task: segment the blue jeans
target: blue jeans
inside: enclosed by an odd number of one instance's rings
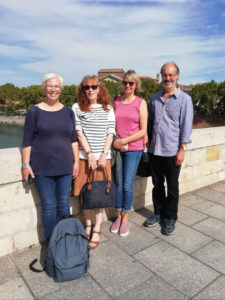
[[[134,181],[138,165],[141,158],[142,152],[143,151],[129,151],[121,153],[122,162],[121,160],[120,180],[120,184],[117,188],[117,211],[121,211],[128,212],[132,209],[131,208],[133,200],[133,191]]]
[[[70,201],[69,199],[70,195],[70,191],[72,180],[72,173],[67,175],[53,176],[45,176],[37,175],[34,181],[40,197],[42,206],[42,222],[44,229],[45,235],[47,240],[49,240],[51,234],[56,223],[60,220],[65,216],[70,216]]]

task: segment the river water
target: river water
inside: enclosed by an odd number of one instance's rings
[[[23,126],[21,125],[9,124],[11,125],[0,123],[0,149],[17,147],[21,147],[22,146],[23,130]]]

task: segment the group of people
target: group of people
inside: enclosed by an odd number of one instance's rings
[[[190,141],[192,126],[193,111],[191,98],[179,89],[176,84],[179,77],[179,68],[173,61],[162,66],[161,71],[163,90],[153,96],[148,107],[146,101],[137,95],[141,88],[141,82],[135,71],[129,70],[124,74],[122,82],[123,94],[115,98],[113,103],[103,82],[95,75],[84,77],[77,89],[77,102],[70,109],[59,102],[63,86],[63,78],[55,73],[47,73],[42,80],[46,100],[29,108],[26,116],[22,149],[23,173],[24,179],[28,182],[29,177],[33,178],[41,200],[42,210],[42,221],[46,238],[48,240],[57,222],[70,214],[70,194],[73,181],[73,195],[81,196],[82,188],[87,181],[89,172],[92,171],[94,181],[103,180],[106,171],[110,180],[112,179],[111,162],[111,148],[119,154],[119,162],[117,174],[117,187],[116,204],[117,218],[112,224],[110,229],[112,233],[118,233],[122,236],[127,236],[129,232],[129,213],[132,207],[135,175],[144,149],[147,145],[150,153],[150,167],[152,172],[154,213],[147,219],[143,225],[149,227],[160,223],[162,234],[173,234],[177,217],[179,194],[179,185],[178,181],[180,168],[185,156],[185,147]],[[92,225],[92,210],[84,209],[85,228],[89,243],[89,248],[96,248],[99,244],[104,207],[94,210],[95,219]],[[167,182],[167,194],[164,185],[165,177]]]

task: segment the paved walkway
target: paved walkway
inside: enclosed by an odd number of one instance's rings
[[[152,207],[144,208],[131,213],[131,232],[129,236],[124,238],[109,232],[110,221],[104,222],[102,228],[104,235],[98,248],[90,251],[90,269],[85,277],[70,282],[56,283],[44,273],[32,273],[28,267],[29,262],[40,255],[44,251],[37,246],[0,258],[0,299],[225,299],[225,181],[223,181],[181,196],[179,208],[179,220],[177,224],[175,234],[169,237],[161,235],[159,225],[152,228],[143,228],[142,224],[147,216],[151,213]]]

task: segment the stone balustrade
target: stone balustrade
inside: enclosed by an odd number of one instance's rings
[[[0,181],[0,256],[8,254],[16,250],[25,248],[44,240],[44,236],[41,221],[41,207],[38,195],[34,185],[28,185],[22,180],[21,163],[21,149],[17,148],[5,149],[0,150],[0,170],[1,174]],[[188,147],[182,168],[180,178],[180,193],[186,193],[208,185],[225,179],[225,127],[213,127],[215,128],[197,129],[193,130],[192,137],[192,142]],[[151,178],[142,178],[136,175],[133,210],[152,204],[152,199],[151,193],[152,189]],[[71,197],[71,213],[75,215],[81,214],[80,203],[78,197]],[[109,218],[115,215],[115,210],[111,208],[105,210],[104,219]]]

